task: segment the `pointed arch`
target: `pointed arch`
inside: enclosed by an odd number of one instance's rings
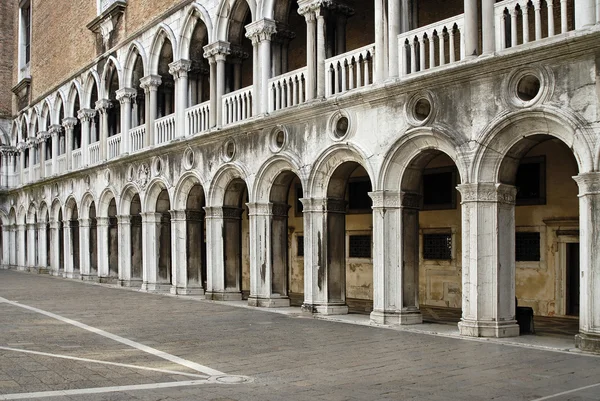
[[[173,51],[173,57],[179,54],[178,48],[177,39],[171,28],[167,24],[161,23],[158,27],[152,44],[150,53],[149,58],[149,66],[148,71],[152,74],[158,74],[158,68],[160,57],[161,50],[166,39],[170,40]]]
[[[52,106],[51,102],[49,98],[45,98],[43,102],[41,114],[41,119],[40,130],[45,131],[47,131],[52,123],[51,118],[51,114]]]
[[[65,202],[63,218],[65,221],[70,220],[71,220],[73,216],[73,212],[76,210],[78,212],[78,216],[80,212],[80,208],[75,199],[71,194],[66,200]]]
[[[67,105],[65,115],[68,117],[77,117],[78,110],[74,110],[75,102],[75,98],[79,99],[80,108],[81,106],[82,98],[81,93],[82,95],[81,85],[78,80],[74,80],[71,84],[69,90],[67,100]]]
[[[214,40],[214,29],[208,12],[202,5],[195,1],[191,6],[184,21],[183,28],[181,31],[179,48],[178,59],[184,59],[188,60],[190,57],[189,55],[192,35],[198,22],[202,22],[206,28],[208,36],[208,43],[212,43]]]
[[[213,38],[216,40],[225,41],[229,41],[229,27],[231,16],[239,2],[243,2],[247,4],[250,10],[252,22],[257,20],[256,11],[256,0],[222,0],[217,13],[215,23]]]
[[[133,41],[129,46],[126,57],[125,61],[123,75],[124,73],[123,81],[124,87],[131,88],[133,87],[133,73],[138,56],[141,58],[142,66],[144,73],[144,75],[148,75],[148,58],[144,49],[141,43],[137,41]]]
[[[59,199],[55,198],[52,203],[51,205],[50,216],[51,221],[55,222],[59,221],[59,215],[63,208],[61,203]]]
[[[82,107],[91,109],[95,108],[95,104],[91,104],[92,98],[92,94],[95,87],[99,97],[100,93],[100,85],[101,81],[98,72],[95,70],[90,70],[87,75],[83,89],[83,94],[85,95],[81,98],[82,102]]]
[[[111,79],[110,79],[109,75],[113,73],[117,74],[118,87],[121,88],[123,87],[122,82],[122,70],[119,62],[114,56],[110,56],[107,61],[102,72],[100,92],[98,97],[106,99],[109,97]]]
[[[61,90],[58,90],[55,96],[54,108],[52,122],[53,124],[57,124],[59,125],[63,123],[60,120],[61,108],[64,116],[66,116],[66,111],[65,109],[67,106],[66,96],[64,94]]]
[[[34,224],[36,221],[37,211],[37,207],[34,202],[31,202],[28,208],[27,212],[27,216],[26,220],[27,224]]]
[[[16,225],[17,223],[17,214],[14,206],[12,206],[9,211],[8,218],[8,224],[11,225]]]

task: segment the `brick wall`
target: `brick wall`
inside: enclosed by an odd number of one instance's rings
[[[13,85],[13,80],[12,76],[13,72],[12,68],[14,61],[14,40],[16,27],[13,23],[14,14],[16,9],[16,0],[4,0],[0,2],[0,118],[10,116],[12,107],[12,95],[11,88]]]

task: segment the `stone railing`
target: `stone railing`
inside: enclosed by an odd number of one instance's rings
[[[270,79],[268,84],[269,90],[269,111],[274,111],[298,105],[304,103],[306,100],[306,75],[308,70],[306,66],[305,67],[292,71],[274,78]]]
[[[252,117],[252,112],[253,92],[252,87],[247,87],[236,91],[232,92],[224,96],[222,101],[223,117],[222,115],[224,125],[241,121],[246,119]]]
[[[45,161],[44,169],[45,173],[45,177],[49,177],[52,176],[53,172],[52,169],[53,163],[51,159]]]
[[[373,82],[373,74],[375,50],[375,45],[371,44],[355,50],[330,58],[325,61],[326,89],[326,95],[329,96],[340,94],[350,90],[369,85]]]
[[[82,167],[82,153],[81,149],[77,149],[72,151],[72,168],[73,170],[78,169]]]
[[[33,166],[33,180],[39,180],[41,176],[40,172],[41,168],[39,163]]]
[[[407,32],[398,36],[400,67],[400,72],[401,76],[430,69],[441,66],[454,63],[464,58],[464,48],[462,38],[464,26],[464,14],[463,14]]]
[[[144,145],[146,132],[146,128],[145,124],[133,128],[129,130],[131,152],[135,152],[143,149]]]
[[[169,142],[175,138],[175,114],[171,114],[155,121],[155,144],[157,145]]]
[[[516,0],[507,0],[494,4],[496,33],[496,50],[501,50],[564,33],[574,28],[568,16],[573,14],[572,3],[564,0],[546,0],[545,4],[540,1]]]
[[[108,159],[112,159],[117,157],[120,156],[121,152],[121,146],[122,138],[121,134],[119,134],[108,138]]]
[[[67,163],[66,154],[63,154],[57,157],[57,174],[61,174],[67,171]]]
[[[91,165],[96,164],[100,162],[100,142],[96,142],[88,146],[89,156],[89,161]]]
[[[25,185],[26,184],[30,182],[29,175],[29,168],[24,168],[23,171],[22,176],[22,180],[21,184]]]
[[[210,109],[210,101],[208,101],[191,107],[186,110],[186,136],[192,135],[196,134],[200,132],[207,131],[210,127],[209,123]]]

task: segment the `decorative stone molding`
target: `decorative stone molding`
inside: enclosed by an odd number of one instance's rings
[[[196,221],[200,222],[204,220],[206,214],[204,210],[186,210],[185,212],[185,216],[186,220],[191,221]]]
[[[505,103],[509,106],[520,109],[525,108],[529,108],[544,102],[552,98],[552,94],[555,86],[555,79],[552,70],[543,66],[530,66],[524,68],[520,68],[513,71],[507,76],[504,86],[502,94]],[[536,80],[539,87],[536,94],[531,93],[531,98],[523,98],[519,88],[527,80],[533,81]]]
[[[160,75],[147,75],[149,76],[145,76],[140,79],[140,87],[146,91],[144,92],[148,92],[151,90],[156,90],[162,83],[162,79]]]
[[[214,61],[218,59],[224,61],[226,57],[231,53],[230,43],[223,41],[216,41],[210,44],[209,44],[204,47],[204,58],[214,62]]]
[[[75,126],[79,122],[77,118],[73,117],[67,117],[63,119],[62,123],[63,127],[68,130],[72,130]]]
[[[272,129],[269,136],[269,144],[270,150],[274,153],[279,153],[285,148],[288,143],[289,134],[288,129],[282,125],[278,125]]]
[[[178,79],[182,77],[187,77],[189,72],[192,68],[192,63],[190,60],[180,59],[169,64],[169,73],[175,78],[173,79]]]
[[[277,33],[277,23],[273,20],[265,18],[246,25],[246,37],[252,40],[253,45],[265,41],[270,41],[273,35]]]
[[[273,204],[269,203],[248,203],[247,205],[249,209],[249,215],[252,216],[270,216],[274,213],[272,213]]]
[[[430,124],[435,117],[436,111],[436,104],[437,102],[434,94],[430,91],[424,90],[413,95],[405,105],[405,113],[408,121],[412,126],[417,127]]]
[[[77,116],[81,122],[87,123],[92,121],[91,120],[96,116],[96,110],[94,109],[82,109],[78,111]]]
[[[205,213],[206,219],[222,218],[223,214],[222,207],[206,206],[208,207],[204,207]]]
[[[187,218],[185,210],[169,210],[171,221],[186,221]]]
[[[401,192],[385,191],[375,191],[367,193],[371,197],[373,204],[372,208],[400,208],[401,204]]]
[[[118,0],[113,0],[105,3],[109,5],[102,7],[100,15],[90,22],[87,26],[88,29],[102,37],[104,48],[108,48],[111,35],[114,31],[119,19],[124,12],[127,6],[126,1]]]
[[[338,110],[329,118],[328,125],[328,133],[331,138],[335,141],[342,141],[346,139],[354,133],[356,129],[356,125],[354,122],[354,118],[353,114],[346,110]]]
[[[420,209],[421,207],[422,201],[422,197],[420,194],[416,193],[402,192],[401,195],[401,205],[403,208],[416,209]]]
[[[15,147],[7,145],[4,145],[0,146],[0,154],[4,156],[14,156],[18,151]]]
[[[20,153],[27,148],[27,146],[26,142],[22,141],[20,142],[18,142],[16,148],[19,153]]]
[[[44,142],[51,137],[51,134],[48,132],[46,131],[42,131],[37,134],[37,140],[39,144],[40,144]]]
[[[244,209],[235,207],[222,207],[222,215],[223,219],[241,219]]]
[[[303,213],[323,213],[326,209],[327,200],[319,198],[320,199],[314,198],[301,198],[300,200],[303,205]]]
[[[514,205],[516,201],[516,195],[517,191],[516,187],[509,185],[497,183],[476,183],[474,184],[462,184],[456,187],[461,193],[462,201],[463,203],[472,202],[492,202],[501,203],[509,205]]]
[[[138,173],[136,182],[141,189],[145,189],[147,184],[149,180],[150,170],[147,164],[141,164],[138,169]]]
[[[573,177],[579,187],[579,197],[590,195],[596,195],[600,194],[600,173],[596,172],[589,173],[583,173]]]
[[[242,47],[233,45],[231,45],[230,52],[230,56],[231,62],[235,64],[237,63],[241,63],[243,59],[248,59],[249,57],[249,53],[245,52]]]
[[[105,114],[106,113],[108,109],[112,108],[113,106],[111,101],[107,99],[101,99],[97,101],[96,100],[95,106],[96,110],[101,114]]]
[[[49,131],[51,135],[53,138],[57,137],[62,133],[63,129],[62,125],[54,124],[50,126]]]
[[[133,98],[134,100],[137,95],[137,90],[132,88],[121,88],[123,89],[118,89],[116,92],[116,98],[120,103],[121,104],[126,104],[131,103],[131,102]]]

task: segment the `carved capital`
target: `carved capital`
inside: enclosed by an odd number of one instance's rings
[[[377,191],[375,192],[370,192],[369,195],[373,202],[373,208],[401,208],[401,198],[402,194],[401,192],[387,191]]]
[[[187,77],[188,73],[192,68],[192,63],[190,60],[180,59],[169,64],[169,73],[175,78],[173,79],[178,79],[182,77]]]
[[[272,215],[278,217],[288,217],[288,212],[291,207],[291,206],[286,203],[273,203],[272,206]]]
[[[132,88],[123,88],[116,91],[116,98],[120,103],[121,104],[129,104],[137,95],[137,90]]]
[[[91,121],[96,115],[96,110],[94,109],[82,109],[78,111],[78,117],[82,122],[87,123]]]
[[[303,205],[303,213],[322,213],[326,210],[327,200],[320,198],[301,198],[300,200]]]
[[[246,25],[246,37],[252,40],[253,45],[254,45],[263,41],[270,41],[272,36],[277,33],[277,25],[275,21],[270,19],[263,18],[263,19],[256,21]]]
[[[96,110],[101,114],[105,114],[106,113],[108,109],[112,108],[113,106],[111,101],[107,99],[101,99],[97,101],[96,100],[95,106]]]
[[[3,145],[1,146],[0,147],[0,154],[4,156],[13,156],[17,153],[17,149],[15,147],[7,145]]]
[[[225,60],[226,56],[227,56],[231,53],[230,47],[230,43],[223,41],[217,41],[204,46],[204,58],[214,61],[218,59]]]
[[[492,202],[510,205],[514,205],[516,201],[516,195],[517,191],[516,187],[509,185],[497,183],[476,183],[474,184],[461,184],[456,188],[460,191],[463,203],[472,202]]]
[[[591,173],[584,173],[573,177],[579,187],[579,196],[582,197],[588,195],[593,195],[600,194],[600,173],[596,172]]]
[[[184,210],[169,210],[171,221],[186,221],[186,211]]]
[[[222,213],[223,219],[237,219],[235,220],[241,219],[241,216],[244,210],[242,208],[232,207],[223,207],[222,209]]]
[[[234,63],[240,63],[245,59],[249,58],[249,54],[248,53],[243,51],[243,49],[239,46],[231,46],[230,57]]]
[[[140,87],[146,91],[147,92],[151,90],[156,90],[162,83],[162,79],[160,75],[147,75],[149,76],[142,77],[140,80]]]
[[[57,137],[62,133],[63,129],[62,125],[54,124],[50,126],[49,131],[51,135],[53,138]]]
[[[271,211],[272,207],[272,203],[248,203],[247,205],[249,209],[249,215],[252,216],[269,216],[273,213]]]
[[[67,117],[63,119],[62,123],[63,127],[67,130],[72,130],[78,122],[78,119],[73,117]]]

